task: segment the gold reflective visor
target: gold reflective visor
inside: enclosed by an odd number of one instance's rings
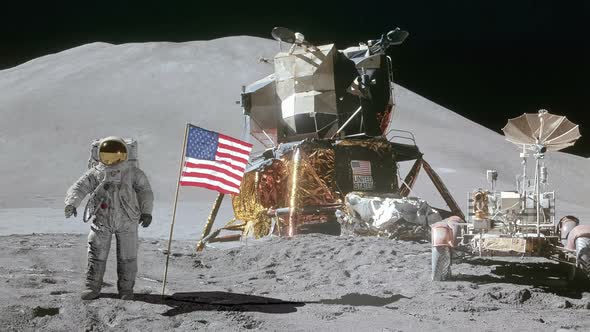
[[[99,158],[102,163],[108,166],[115,165],[126,160],[127,160],[127,150],[126,146],[123,142],[115,140],[108,140],[101,143],[99,149]]]

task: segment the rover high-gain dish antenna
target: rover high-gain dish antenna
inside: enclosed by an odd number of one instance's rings
[[[519,186],[521,193],[526,194],[527,188],[526,163],[528,155],[527,150],[534,152],[535,162],[534,191],[533,196],[536,203],[537,217],[537,225],[540,225],[540,183],[547,184],[547,169],[543,164],[542,160],[546,151],[558,151],[573,145],[581,137],[578,125],[574,124],[564,116],[554,115],[543,109],[536,114],[526,113],[518,117],[509,120],[505,127],[502,129],[507,140],[515,144],[522,146],[522,152],[520,155],[522,159],[523,171],[521,183]],[[539,226],[537,232],[539,236]]]
[[[554,115],[544,110],[540,110],[538,114],[526,113],[518,117],[509,120],[505,127],[502,129],[508,141],[518,145],[525,145],[530,146],[530,149],[536,150],[540,150],[544,147],[546,151],[558,151],[567,147],[572,146],[580,136],[579,126],[571,122],[564,116]]]

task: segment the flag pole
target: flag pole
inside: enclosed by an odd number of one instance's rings
[[[177,207],[178,197],[180,184],[180,180],[184,163],[186,151],[188,131],[191,124],[187,123],[185,129],[183,144],[182,153],[180,160],[179,175],[178,174],[177,184],[174,202],[172,222],[171,221],[170,229],[166,261],[165,266],[165,270],[163,280],[162,291],[161,296],[164,297],[165,293],[165,286],[166,288],[168,270],[172,239]]]

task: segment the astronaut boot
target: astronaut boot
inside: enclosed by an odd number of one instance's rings
[[[85,288],[81,293],[81,299],[84,300],[94,300],[98,298],[100,293],[100,292],[89,288]]]

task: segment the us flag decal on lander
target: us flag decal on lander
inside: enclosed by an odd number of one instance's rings
[[[351,160],[351,165],[353,180],[353,189],[361,191],[370,191],[374,189],[373,180],[371,170],[371,165],[370,161],[362,160]]]

